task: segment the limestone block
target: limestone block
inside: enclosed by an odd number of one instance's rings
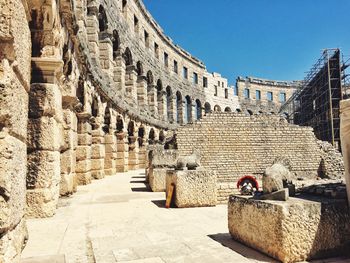
[[[76,160],[78,161],[87,160],[91,159],[91,146],[78,146],[76,150]]]
[[[91,173],[92,178],[93,178],[97,180],[103,179],[105,177],[104,170],[92,170]]]
[[[77,133],[75,131],[68,129],[70,130],[63,130],[63,140],[64,144],[62,148],[61,147],[61,151],[64,151],[70,149],[75,149],[77,146],[77,141],[78,141],[77,137]]]
[[[283,189],[283,180],[291,180],[292,176],[291,172],[284,165],[280,163],[275,163],[275,164],[265,170],[262,180],[264,193],[271,193],[275,191],[279,191]]]
[[[56,210],[59,196],[59,186],[57,182],[57,185],[53,186],[50,188],[40,188],[31,190],[27,190],[26,198],[27,200],[27,209],[26,216],[36,218],[41,218],[50,217],[54,215]]]
[[[105,154],[105,152],[104,145],[97,144],[93,144],[91,147],[91,155],[92,159],[96,159],[103,158]]]
[[[60,154],[61,175],[62,174],[68,174],[73,173],[75,172],[76,164],[76,152],[73,150],[68,150]]]
[[[196,170],[189,170],[185,171],[173,170],[168,170],[166,177],[166,192],[168,193],[170,185],[173,184],[175,185],[175,190],[173,199],[176,206],[180,208],[192,207],[196,207],[215,206],[217,203],[217,177],[215,172],[209,171],[202,169]]]
[[[105,135],[105,144],[116,144],[117,140],[116,136],[114,135],[113,135],[107,134],[109,135]]]
[[[7,60],[2,60],[0,63],[0,126],[5,127],[22,138],[26,138],[27,134],[28,105],[28,96],[27,92],[23,86],[22,86],[17,77],[10,67]]]
[[[16,226],[5,233],[1,236],[0,243],[0,262],[5,263],[19,263],[20,261],[20,255],[25,244],[28,239],[28,233],[25,221],[23,218]]]
[[[117,152],[116,147],[116,145],[112,144],[105,144],[105,153],[108,154],[116,153]]]
[[[45,84],[42,83],[38,84],[32,84],[30,89],[29,96],[29,118],[39,118],[44,116],[51,117],[55,117],[59,122],[63,122],[62,98],[59,86],[55,84]]]
[[[149,173],[149,184],[153,192],[165,192],[166,188],[166,178],[167,170],[170,168],[153,168],[152,171],[152,173]]]
[[[91,170],[103,170],[104,168],[104,159],[91,159]]]
[[[44,150],[59,151],[61,147],[63,138],[63,130],[62,125],[57,122],[54,118],[48,117],[44,117],[37,119],[28,119],[28,150]]]
[[[93,134],[92,139],[92,143],[95,144],[104,144],[104,137],[102,136],[94,136]]]
[[[72,194],[74,191],[75,178],[75,174],[69,173],[71,174],[61,174],[60,187],[60,196],[66,196]]]
[[[91,170],[91,160],[81,160],[76,162],[76,173],[83,173],[87,172]]]
[[[348,250],[350,243],[350,230],[349,225],[350,215],[344,200],[339,200],[319,199],[311,200],[292,198],[285,202],[281,201],[259,201],[240,196],[231,196],[228,205],[228,225],[231,236],[238,241],[273,257],[283,262],[296,262],[335,255],[339,255],[344,249]]]
[[[78,185],[85,185],[90,184],[92,179],[91,173],[89,170],[88,172],[78,173],[77,171],[76,176],[76,180]]]
[[[72,111],[67,109],[63,111],[64,122],[65,124],[65,129],[70,129],[76,132],[77,132],[78,122],[76,114]]]
[[[92,143],[92,138],[90,134],[78,134],[78,145],[91,145]]]
[[[24,215],[25,203],[25,190],[26,192],[25,184],[27,167],[26,166],[26,144],[4,132],[0,132],[0,206],[0,233],[12,228],[18,224]]]
[[[88,122],[78,122],[77,130],[79,134],[91,134],[92,128],[90,123]]]
[[[28,154],[28,161],[27,184],[27,189],[42,188],[49,188],[57,186],[60,180],[60,152],[56,151],[35,151]]]
[[[155,167],[175,167],[176,165],[176,161],[178,157],[178,152],[175,150],[164,150],[162,146],[160,147],[156,147],[152,152],[152,165]]]

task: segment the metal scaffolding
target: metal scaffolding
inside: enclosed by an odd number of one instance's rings
[[[318,139],[332,143],[334,146],[339,147],[340,143],[340,134],[339,130],[340,126],[339,109],[340,102],[347,93],[350,95],[350,86],[344,85],[349,77],[345,73],[346,65],[343,61],[340,49],[325,49],[320,58],[307,74],[299,89],[295,93],[280,109],[280,113],[286,115],[289,122],[303,126],[310,126],[314,128],[315,135]],[[347,92],[345,87],[349,88]]]

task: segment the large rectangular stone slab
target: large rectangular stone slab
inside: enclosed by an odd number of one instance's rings
[[[287,201],[260,201],[240,196],[231,196],[228,205],[228,226],[231,236],[235,239],[247,245],[273,257],[283,262],[295,262],[338,255],[350,248],[350,213],[345,200],[340,200],[318,199],[309,200],[297,198],[291,198]]]
[[[215,206],[217,203],[217,177],[215,172],[202,169],[196,170],[168,170],[166,176],[166,192],[168,196],[168,192],[172,183],[175,187],[173,199],[176,206],[180,208],[193,207],[200,207]]]
[[[166,188],[166,178],[167,170],[170,168],[152,168],[149,174],[149,184],[153,192],[165,192]]]

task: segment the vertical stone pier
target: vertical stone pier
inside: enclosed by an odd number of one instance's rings
[[[154,115],[152,116],[157,116],[158,108],[157,98],[156,87],[155,85],[149,85],[147,89],[148,89],[148,103],[149,111]]]
[[[137,83],[137,98],[138,104],[141,109],[145,109],[145,107],[147,102],[146,101],[147,85],[147,81],[145,77],[143,76],[138,76]]]
[[[109,175],[113,175],[116,173],[117,147],[117,138],[115,134],[115,130],[111,129],[109,133],[105,135],[105,157],[104,162],[105,160],[104,167],[104,171],[106,176]]]
[[[137,84],[136,86],[137,78],[137,73],[134,66],[132,65],[130,65],[126,67],[125,86],[126,90],[126,94],[127,100],[131,101],[132,102],[136,102],[137,100]]]
[[[116,168],[117,172],[127,172],[128,170],[128,150],[129,146],[128,145],[128,141],[124,132],[118,132],[116,136],[117,136],[117,159]]]
[[[349,206],[350,208],[350,99],[346,99],[348,100],[342,100],[340,103],[340,118],[341,122],[340,126],[341,144],[344,162],[345,170],[345,177],[347,189],[347,194]]]
[[[101,179],[105,177],[104,168],[105,147],[104,146],[104,133],[100,127],[92,131],[92,136],[91,157],[91,174],[94,179]]]
[[[139,150],[138,148],[137,137],[135,136],[129,136],[128,141],[129,139],[129,144],[128,163],[128,170],[135,170],[139,168],[138,165]]]
[[[32,58],[32,82],[29,95],[28,145],[27,152],[28,152],[27,193],[26,197],[27,201],[27,215],[31,217],[49,217],[54,215],[56,209],[59,196],[59,184],[61,179],[60,168],[60,151],[63,146],[63,126],[62,97],[60,89],[56,82],[56,73],[62,69],[63,61],[52,58]]]
[[[78,144],[76,152],[76,178],[78,185],[85,185],[91,183],[91,146],[92,142],[91,129],[91,125],[89,121],[91,114],[86,112],[82,112],[77,114],[78,120]]]

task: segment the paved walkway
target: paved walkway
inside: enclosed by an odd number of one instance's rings
[[[22,263],[61,263],[65,262],[74,263],[107,263],[114,262],[145,263],[198,262],[202,263],[231,262],[277,262],[262,254],[233,241],[228,234],[227,223],[227,205],[222,205],[211,208],[165,209],[164,205],[165,193],[150,193],[144,183],[144,171],[134,171],[95,181],[89,185],[80,187],[77,193],[69,198],[61,199],[57,213],[53,218],[28,220],[29,236],[29,241],[22,255]]]

